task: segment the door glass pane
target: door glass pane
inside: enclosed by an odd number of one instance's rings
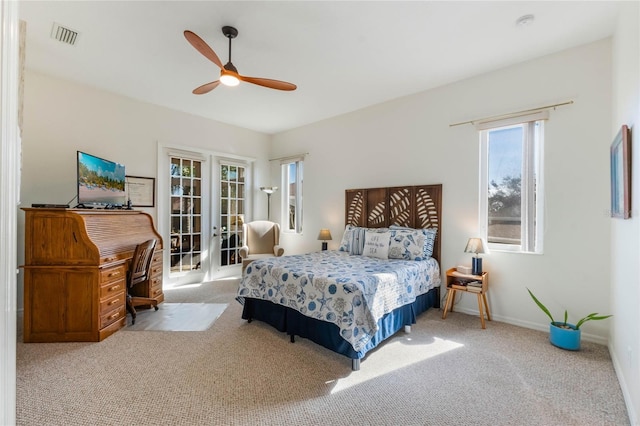
[[[176,157],[172,157],[170,162],[171,184],[171,252],[170,259],[171,272],[185,272],[200,268],[202,229],[201,193],[202,181],[202,163],[197,160]]]

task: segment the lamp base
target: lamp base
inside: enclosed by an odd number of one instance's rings
[[[322,242],[322,251],[326,251],[328,247],[328,243],[326,242]]]
[[[472,260],[472,275],[482,275],[483,271],[482,270],[482,259],[478,257],[473,257]]]

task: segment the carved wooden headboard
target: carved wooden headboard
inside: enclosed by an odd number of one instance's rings
[[[440,262],[441,233],[442,225],[441,214],[442,184],[428,185],[356,189],[349,189],[345,191],[346,202],[345,207],[345,226],[349,225],[373,228],[387,227],[393,225],[415,228],[436,228],[437,232],[432,256]]]

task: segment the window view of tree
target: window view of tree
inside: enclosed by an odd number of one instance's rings
[[[488,207],[489,211],[488,238],[489,242],[511,243],[520,244],[521,226],[521,178],[517,177],[505,176],[499,184],[494,179],[489,184]]]
[[[481,144],[481,174],[482,190],[480,203],[481,211],[481,231],[491,248],[512,251],[537,252],[541,251],[541,235],[538,231],[542,199],[538,193],[540,189],[540,155],[542,148],[542,120],[516,122],[512,121],[506,125],[483,129],[480,134]]]

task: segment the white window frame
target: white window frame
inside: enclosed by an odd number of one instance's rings
[[[533,114],[480,123],[476,125],[480,135],[480,170],[479,203],[479,227],[480,235],[487,243],[490,250],[501,251],[542,254],[543,250],[544,175],[543,158],[544,136],[544,120],[548,119],[548,111],[541,111]],[[489,164],[489,146],[488,135],[489,131],[516,126],[524,126],[522,152],[523,154],[521,184],[521,244],[504,244],[492,242],[488,243],[488,232],[489,214],[488,210]]]
[[[304,170],[304,157],[290,157],[281,160],[282,201],[281,206],[281,228],[283,232],[288,232],[301,234],[303,229],[303,192]],[[289,175],[289,167],[292,163],[296,163],[296,170],[295,193],[291,194],[289,193],[292,182]],[[291,197],[295,200],[295,223],[293,228],[289,226],[289,202]]]

